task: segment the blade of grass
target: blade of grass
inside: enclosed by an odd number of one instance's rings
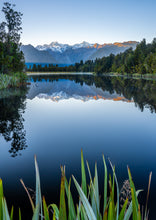
[[[50,204],[48,207],[49,210],[50,206],[54,212],[55,216],[57,220],[59,219],[59,211],[58,207],[54,204]],[[53,214],[53,216],[54,216],[54,215]]]
[[[43,197],[43,205],[44,215],[44,219],[47,220],[51,220],[49,218],[49,214],[47,205],[45,199],[45,197]]]
[[[150,172],[149,178],[148,189],[146,202],[145,211],[145,220],[146,220],[147,212],[148,201],[150,188],[152,175],[152,172]]]
[[[21,220],[21,211],[19,207],[19,220]]]
[[[39,170],[37,162],[36,156],[35,154],[34,161],[35,159],[35,163],[36,177],[36,208],[39,203],[39,210],[41,210],[41,220],[43,220],[43,215],[42,200],[41,192],[40,179]]]
[[[133,209],[132,208],[132,200],[129,206],[127,211],[126,212],[125,217],[124,215],[124,220],[129,220],[132,214]],[[138,194],[143,190],[140,190],[136,191],[136,196],[140,195]]]
[[[5,198],[2,198],[2,202],[3,214],[3,219],[6,220],[10,220],[9,212],[8,211],[7,204]]]
[[[81,176],[82,180],[82,189],[85,195],[87,196],[87,190],[86,175],[84,161],[83,152],[81,148],[81,174],[82,178]]]
[[[135,189],[131,188],[132,201],[133,215],[133,220],[137,220],[137,206],[135,198],[134,190]]]
[[[100,207],[100,203],[99,192],[98,177],[97,166],[95,163],[95,174],[94,185],[95,191],[96,205],[97,211],[99,216]]]
[[[138,205],[138,211],[137,220],[141,220],[143,218],[141,218],[140,205]]]
[[[35,209],[34,212],[32,220],[39,220],[40,209],[40,205],[38,204]]]
[[[65,177],[65,187],[66,193],[68,200],[68,206],[69,216],[69,220],[72,219],[76,219],[76,213],[74,204],[72,196],[70,189],[71,182],[71,178],[69,181],[69,185],[67,180]]]
[[[3,215],[2,203],[3,193],[3,186],[2,179],[0,179],[0,220],[2,219]]]
[[[103,156],[104,170],[104,202],[103,215],[104,215],[107,203],[107,168],[105,160],[104,155]]]
[[[24,188],[27,194],[31,204],[33,212],[34,212],[35,208],[34,204],[31,197],[29,192],[24,183],[22,179],[20,179],[20,181]]]
[[[72,176],[76,187],[78,191],[80,197],[84,207],[87,215],[89,219],[90,220],[96,220],[95,214],[94,213],[85,195],[78,183],[74,177],[75,176]]]
[[[113,173],[115,179],[117,191],[117,207],[116,216],[116,220],[118,220],[119,212],[119,188],[117,178],[115,173],[115,169],[114,169],[112,164],[110,160],[109,160]]]
[[[120,212],[119,216],[119,220],[123,220],[124,218],[124,217],[126,210],[128,202],[128,198],[127,198]]]
[[[97,201],[95,189],[95,185],[93,184],[90,168],[88,162],[86,162],[89,175],[90,179],[89,193],[91,197],[92,204],[92,208],[94,213],[96,216],[97,218],[98,216],[97,205]],[[95,183],[95,179],[94,177],[94,181]]]
[[[66,207],[65,194],[65,167],[63,168],[62,166],[61,169],[62,173],[61,182],[60,197],[60,201],[59,214],[59,220],[65,220],[67,219],[66,212]]]
[[[114,220],[113,216],[113,212],[112,201],[111,201],[109,205],[108,214],[108,220]]]
[[[11,209],[10,220],[13,220],[13,212],[14,210],[13,205]]]

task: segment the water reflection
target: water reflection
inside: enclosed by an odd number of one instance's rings
[[[31,208],[27,197],[19,181],[20,177],[24,180],[28,187],[34,188],[34,168],[33,157],[35,153],[38,159],[40,170],[43,196],[44,194],[48,204],[55,202],[59,202],[60,164],[66,165],[67,169],[66,172],[68,179],[73,173],[79,181],[81,177],[80,168],[80,152],[82,147],[85,157],[91,166],[92,174],[94,171],[94,162],[98,160],[99,177],[103,175],[103,166],[101,156],[103,152],[107,158],[111,158],[112,162],[117,166],[117,174],[120,186],[127,177],[126,165],[130,166],[137,189],[147,189],[149,171],[153,171],[151,190],[151,200],[150,204],[151,216],[155,216],[154,210],[156,198],[156,193],[155,189],[156,181],[156,167],[155,160],[156,150],[155,146],[156,140],[155,132],[156,128],[156,82],[144,80],[126,79],[115,77],[78,76],[64,76],[40,76],[30,77],[31,84],[29,90],[25,89],[10,90],[0,91],[0,176],[4,181],[7,200],[16,207],[21,207],[23,215],[22,219],[31,219]],[[25,213],[26,205],[30,206],[30,212]],[[65,98],[70,100],[58,101]],[[17,158],[12,159],[10,155]],[[151,110],[144,109],[148,107]],[[22,153],[22,157],[18,156]],[[106,101],[102,99],[111,100]]]
[[[136,107],[137,107],[142,111],[146,108],[150,109],[151,113],[156,113],[156,81],[139,79],[140,80],[122,78],[120,77],[110,77],[86,75],[75,75],[77,76],[69,75],[58,75],[53,76],[45,75],[43,76],[31,76],[30,78],[31,84],[28,91],[28,88],[16,89],[12,89],[0,91],[0,134],[5,138],[6,142],[10,142],[10,147],[9,152],[13,158],[22,153],[20,152],[27,147],[26,138],[26,132],[23,125],[24,121],[23,114],[26,108],[26,98],[31,99],[35,98],[35,97],[47,99],[51,99],[53,101],[57,101],[71,98],[78,99],[83,101],[87,101],[93,99],[97,100],[98,99],[129,102],[134,102]]]
[[[25,112],[26,104],[26,95],[27,91],[26,87],[21,89],[14,89],[4,90],[0,92],[0,134],[5,138],[6,142],[10,142],[10,147],[9,152],[11,155],[11,157],[15,157],[21,154],[19,153],[27,147],[25,135],[26,135],[26,131],[24,129],[23,121],[24,123],[23,113]]]
[[[130,79],[119,77],[112,77],[85,75],[75,75],[77,76],[69,75],[54,75],[52,76],[46,75],[42,76],[34,76],[30,77],[30,81],[32,82],[28,96],[29,99],[33,99],[35,97],[50,99],[54,101],[58,101],[62,99],[74,98],[84,100],[82,101],[87,101],[91,99],[110,99],[116,101],[121,101],[134,102],[136,107],[143,111],[145,107],[150,109],[151,113],[156,112],[156,81],[152,80],[138,79]]]

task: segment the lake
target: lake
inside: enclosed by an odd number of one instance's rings
[[[34,190],[35,184],[34,156],[36,153],[39,166],[41,179],[42,193],[46,198],[48,204],[59,202],[60,179],[61,177],[60,165],[66,165],[66,174],[68,178],[73,174],[80,183],[80,153],[82,148],[85,160],[88,160],[93,174],[94,164],[97,161],[100,183],[100,189],[102,194],[103,186],[103,170],[102,154],[104,154],[108,163],[108,157],[115,166],[120,188],[122,187],[124,180],[128,179],[127,168],[127,164],[130,167],[136,188],[144,190],[139,197],[141,204],[146,199],[146,195],[148,183],[148,177],[151,170],[153,174],[149,201],[150,213],[150,219],[154,220],[156,215],[155,207],[156,201],[156,81],[139,79],[128,79],[120,77],[110,77],[87,75],[39,75],[35,76],[29,76],[30,85],[26,88],[16,89],[11,89],[0,91],[0,176],[3,180],[5,194],[9,207],[13,204],[16,206],[15,212],[21,207],[23,219],[30,219],[31,213],[31,207],[27,196],[19,180],[21,177],[26,186]],[[28,208],[27,214],[22,210]],[[109,164],[108,165],[109,171],[111,172]],[[76,190],[73,188],[74,195]]]

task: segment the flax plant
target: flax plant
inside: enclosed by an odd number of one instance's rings
[[[104,187],[103,185],[104,193],[103,200],[100,202],[99,184],[97,166],[95,163],[95,174],[93,179],[92,177],[88,162],[86,163],[90,181],[87,185],[86,174],[86,168],[83,157],[83,153],[81,150],[81,184],[78,183],[74,176],[67,181],[65,174],[65,167],[61,167],[61,174],[60,199],[60,203],[58,207],[56,204],[51,204],[48,206],[46,202],[45,197],[42,197],[41,193],[40,178],[38,164],[35,156],[36,185],[36,189],[35,204],[33,201],[22,179],[21,182],[29,198],[32,208],[33,215],[32,220],[86,220],[131,220],[129,219],[138,220],[148,220],[148,216],[147,205],[149,194],[152,173],[150,173],[148,189],[145,213],[141,215],[140,206],[139,202],[137,197],[141,190],[136,190],[134,185],[129,167],[128,166],[129,186],[131,193],[130,198],[126,198],[121,209],[120,206],[120,193],[119,189],[118,182],[115,172],[115,168],[109,160],[109,162],[112,169],[112,175],[108,176],[108,172],[106,162],[103,155],[104,173]],[[2,181],[0,178],[0,220],[13,220],[13,206],[9,214],[6,201],[3,194],[3,188]],[[76,188],[79,195],[79,203],[75,206],[71,191],[71,184],[72,180],[74,183]],[[21,220],[21,212],[19,208],[19,220]],[[101,202],[104,208],[101,211]]]

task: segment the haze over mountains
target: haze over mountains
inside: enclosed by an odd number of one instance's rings
[[[39,45],[36,47],[31,46],[33,45],[22,45],[20,49],[24,52],[25,58],[26,63],[46,63],[69,64],[73,64],[82,60],[84,61],[89,60],[94,60],[97,58],[101,58],[105,56],[109,56],[112,52],[115,55],[122,52],[131,47],[132,47],[134,50],[138,42],[134,41],[130,41],[121,43],[107,44],[97,44],[99,43],[91,44],[85,41],[81,43],[73,45],[63,44],[57,42],[53,42],[50,44]]]

